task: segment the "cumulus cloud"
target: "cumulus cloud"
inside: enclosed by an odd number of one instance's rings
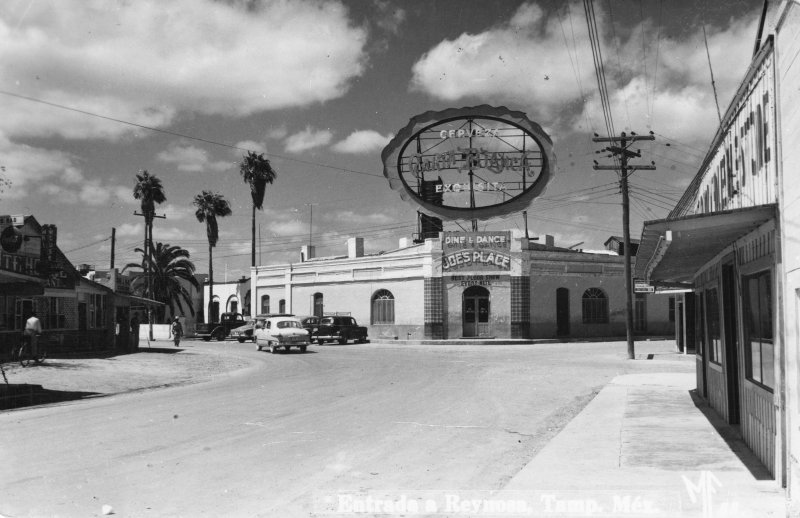
[[[361,75],[365,68],[367,31],[350,23],[346,8],[338,1],[221,2],[210,0],[178,0],[166,3],[150,0],[112,4],[79,0],[65,0],[54,5],[37,2],[24,3],[0,2],[0,89],[147,126],[166,127],[180,112],[189,111],[207,114],[246,115],[260,111],[313,104],[340,97],[348,90],[351,80]],[[134,129],[120,123],[17,98],[5,99],[0,128],[10,136],[40,136],[59,135],[70,138],[115,138]]]
[[[359,154],[369,153],[383,149],[394,136],[391,134],[384,136],[373,130],[357,130],[344,139],[332,145],[331,149],[340,153]]]
[[[332,219],[339,223],[346,224],[367,225],[372,226],[396,223],[396,219],[384,213],[361,214],[346,210],[334,212]]]
[[[294,153],[297,153],[328,145],[331,141],[333,137],[333,133],[328,129],[320,130],[314,129],[309,126],[303,130],[286,138],[284,142],[286,151]]]
[[[407,14],[405,10],[395,6],[390,1],[376,0],[375,5],[377,10],[376,25],[381,29],[392,34],[398,34],[402,24],[407,20]]]
[[[179,171],[190,172],[222,172],[232,168],[236,165],[231,161],[213,161],[206,150],[192,145],[187,145],[173,144],[167,149],[157,154],[157,158],[164,163],[174,164]]]
[[[308,232],[308,225],[298,220],[290,220],[286,219],[281,221],[276,221],[270,220],[267,226],[267,231],[273,236],[305,236]]]
[[[478,100],[488,97],[514,105],[531,106],[529,116],[558,128],[588,132],[587,117],[596,129],[604,126],[598,97],[589,37],[584,23],[570,26],[568,44],[564,40],[560,19],[555,12],[547,13],[534,1],[520,6],[507,22],[477,34],[464,33],[452,40],[444,40],[429,50],[414,64],[410,88],[441,100],[453,102],[471,98]],[[643,59],[641,33],[655,34],[657,30],[648,19],[640,26],[628,28],[626,39],[618,33],[619,42],[611,40],[611,28],[603,12],[598,10],[597,21],[604,43],[609,46],[604,55],[608,88],[612,95],[612,113],[619,130],[629,125],[641,131],[654,122],[665,124],[677,113],[688,116],[669,124],[677,131],[683,130],[675,125],[683,124],[688,138],[701,133],[706,139],[718,122],[715,117],[706,117],[714,107],[705,52],[697,51],[703,47],[702,36],[680,41],[665,37],[660,40],[658,53],[652,51]],[[734,22],[725,27],[708,27],[710,53],[723,109],[747,67],[757,20],[753,17],[747,21]],[[571,2],[573,12],[583,10],[579,3]],[[741,57],[734,61],[731,56]]]
[[[144,230],[144,225],[141,223],[129,224],[131,223],[125,223],[116,227],[116,235],[119,237],[142,237]]]

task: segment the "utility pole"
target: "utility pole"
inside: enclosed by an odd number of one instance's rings
[[[614,157],[619,160],[619,166],[607,166],[601,165],[595,160],[593,170],[612,170],[619,171],[620,177],[620,185],[622,196],[623,218],[624,263],[626,300],[626,330],[628,359],[635,359],[635,355],[633,335],[633,299],[632,276],[630,263],[631,255],[630,250],[629,195],[628,176],[637,170],[656,170],[655,163],[651,161],[651,165],[628,165],[628,158],[641,158],[640,150],[633,152],[629,148],[635,141],[650,140],[655,140],[652,130],[649,135],[641,136],[632,132],[629,136],[623,131],[619,137],[594,137],[592,142],[606,142],[612,144],[597,153],[609,152],[608,158]]]
[[[148,261],[152,248],[152,228],[148,229],[147,220],[145,220],[145,237],[143,261],[145,268],[146,294],[148,298],[152,298],[152,279],[150,274],[149,261]],[[153,340],[152,308],[149,304],[147,307],[147,311],[149,326],[149,334],[150,340]],[[166,215],[160,215],[153,214],[152,218],[166,219]],[[142,213],[134,212],[134,215],[146,217],[146,214]]]
[[[312,244],[312,235],[313,213],[313,206],[318,204],[312,203],[306,203],[305,205],[309,207],[310,212],[309,225],[309,241],[308,245],[309,247],[309,251],[310,251]]]
[[[110,267],[111,271],[112,269],[112,272],[115,266],[115,256],[116,234],[116,229],[112,226],[111,244]]]

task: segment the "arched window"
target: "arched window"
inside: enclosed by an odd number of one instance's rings
[[[286,311],[286,303],[285,299],[280,299],[279,304],[279,313],[285,313]]]
[[[320,318],[323,316],[324,310],[324,306],[323,295],[320,293],[315,293],[313,296],[313,315]]]
[[[219,322],[220,310],[220,301],[218,296],[215,296],[210,304],[209,313],[209,318],[208,322],[213,323]]]
[[[225,306],[225,312],[236,313],[239,311],[239,298],[235,295],[231,295],[228,299]]]
[[[600,288],[589,288],[583,293],[582,300],[582,317],[583,323],[593,324],[602,323],[608,323],[609,319],[608,308],[608,300],[606,295]]]
[[[261,314],[266,314],[270,313],[270,299],[269,295],[263,295],[261,298]]]
[[[383,289],[378,291],[373,295],[371,307],[372,309],[372,315],[371,322],[373,325],[388,324],[394,324],[395,320],[394,301],[394,296],[390,291]]]

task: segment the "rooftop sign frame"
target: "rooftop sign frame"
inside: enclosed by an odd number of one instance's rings
[[[551,139],[536,122],[530,121],[524,113],[506,108],[483,105],[438,111],[430,111],[413,117],[382,151],[384,173],[392,189],[398,191],[401,198],[428,214],[450,220],[465,219],[484,219],[521,212],[536,197],[542,194],[554,174],[556,161]]]

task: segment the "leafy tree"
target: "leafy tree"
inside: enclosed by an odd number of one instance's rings
[[[217,218],[231,215],[232,211],[228,202],[221,194],[211,192],[207,190],[203,190],[200,194],[196,195],[193,202],[196,207],[195,215],[198,221],[202,223],[205,222],[209,247],[209,280],[208,321],[212,321],[213,315],[211,311],[213,300],[213,259],[212,250],[216,245],[219,238]]]
[[[135,251],[142,254],[142,264],[129,263],[122,269],[137,268],[146,269],[151,273],[152,299],[163,303],[170,308],[170,314],[176,315],[176,307],[180,313],[185,313],[183,303],[187,305],[191,316],[195,313],[190,292],[181,281],[185,281],[198,290],[200,285],[194,275],[196,266],[190,261],[190,253],[181,247],[157,242],[150,255],[145,255],[144,250],[136,247]],[[136,293],[143,294],[146,289],[144,276],[138,276],[131,282],[131,289]],[[158,320],[164,322],[165,308],[161,306],[158,310]]]
[[[268,160],[262,155],[248,150],[248,154],[244,156],[240,164],[240,172],[244,182],[249,184],[253,203],[252,218],[251,259],[251,266],[256,266],[256,210],[263,210],[263,203],[267,184],[273,184],[277,174]]]

